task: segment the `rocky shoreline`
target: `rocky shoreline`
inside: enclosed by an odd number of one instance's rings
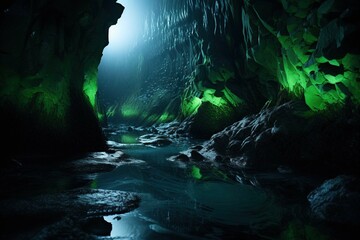
[[[105,152],[91,153],[79,160],[70,160],[48,164],[44,163],[29,166],[19,160],[13,166],[1,170],[1,186],[3,195],[0,201],[0,220],[2,224],[0,235],[2,239],[95,239],[101,236],[110,236],[111,224],[105,221],[102,217],[125,213],[137,208],[141,199],[134,193],[112,190],[97,189],[94,179],[98,173],[110,171],[122,164],[126,164],[132,161],[124,156],[122,152],[109,149],[109,153]]]

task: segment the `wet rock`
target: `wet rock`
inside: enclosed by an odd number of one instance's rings
[[[111,223],[105,221],[103,217],[93,217],[91,218],[87,218],[81,221],[81,228],[84,232],[99,236],[110,236],[111,230],[112,230],[112,226]]]
[[[224,158],[222,156],[218,155],[215,157],[215,161],[218,162],[223,162],[224,160]]]
[[[54,239],[54,240],[69,239],[93,240],[97,239],[97,236],[91,234],[84,231],[83,230],[76,219],[76,218],[67,217],[59,221],[49,225],[43,228],[33,236],[32,235],[31,239],[43,240]],[[23,239],[29,239],[25,235]]]
[[[106,153],[111,154],[117,153],[115,152],[118,150],[111,148],[110,148],[106,150]]]
[[[118,166],[122,164],[127,160],[129,156],[121,151],[111,151],[110,153],[106,152],[97,152],[91,153],[85,158],[78,160],[72,162],[68,164],[72,172],[85,174],[88,173],[93,173],[106,172],[110,171],[114,169]]]
[[[137,207],[139,202],[139,198],[135,194],[131,193],[113,190],[89,189],[79,189],[53,194],[46,194],[30,198],[25,198],[21,200],[17,199],[8,199],[0,201],[1,210],[0,211],[1,216],[13,216],[11,217],[27,215],[25,216],[48,215],[72,215],[80,217],[93,216],[98,216],[120,214],[131,210]]]
[[[175,159],[180,161],[187,162],[189,161],[189,157],[187,155],[183,154],[180,154],[176,156]]]
[[[108,226],[103,225],[91,230],[89,227],[95,223],[93,219],[102,218],[102,216],[121,214],[132,210],[138,206],[140,200],[135,194],[131,193],[113,190],[87,189],[82,188],[53,194],[42,194],[38,196],[22,198],[24,199],[14,198],[4,199],[0,200],[0,220],[4,229],[0,233],[0,237],[9,235],[12,236],[16,235],[19,229],[38,229],[40,230],[35,239],[92,239],[91,234],[105,234],[108,230]],[[13,239],[13,237],[9,237],[5,239]],[[23,239],[29,239],[27,236]]]
[[[240,152],[240,151],[242,147],[242,142],[238,140],[234,140],[230,142],[228,146],[228,150],[232,153],[235,153]]]
[[[239,118],[237,110],[233,108],[232,104],[226,104],[220,107],[213,104],[209,102],[203,102],[191,122],[189,130],[192,135],[201,138],[206,139],[210,137],[217,132],[222,130],[225,127],[235,122]]]
[[[220,133],[213,135],[214,136],[210,139],[213,141],[213,148],[217,151],[221,153],[223,153],[226,149],[227,146],[229,142],[229,138],[227,134],[224,134],[224,132],[220,132]]]
[[[205,142],[199,153],[209,160],[215,160],[216,155],[231,158],[231,165],[235,167],[240,167],[269,170],[276,170],[280,166],[288,166],[294,172],[300,172],[304,171],[316,173],[320,171],[334,175],[338,172],[353,174],[357,173],[360,166],[360,162],[355,159],[360,159],[359,122],[355,120],[350,122],[348,119],[360,119],[360,118],[346,113],[346,110],[335,119],[331,119],[325,116],[306,116],[309,109],[300,102],[292,101],[276,107],[263,109],[259,114],[248,116],[212,136],[209,141]]]
[[[360,180],[358,177],[342,175],[332,179],[328,180],[324,182],[321,186],[312,191],[308,196],[308,200],[310,204],[311,209],[315,216],[323,220],[336,223],[345,224],[353,224],[360,225],[360,204],[359,206],[360,198]]]
[[[2,123],[7,127],[8,131],[3,131],[4,143],[4,151],[10,154],[45,153],[68,154],[106,150],[105,138],[91,104],[95,104],[95,98],[96,91],[89,91],[90,86],[96,86],[97,67],[101,59],[101,53],[108,43],[107,35],[109,27],[117,22],[123,11],[124,7],[114,1],[97,2],[80,0],[75,4],[70,0],[58,1],[46,0],[29,4],[26,0],[10,1],[7,14],[1,13],[1,21],[0,32],[4,33],[1,38],[0,49],[1,87],[0,107],[3,114]],[[13,91],[17,92],[19,98],[12,98]],[[25,82],[29,84],[21,86]]]
[[[170,145],[172,142],[167,136],[163,135],[150,134],[146,134],[139,137],[139,142],[145,145],[147,145],[158,146],[158,147]]]
[[[190,153],[190,156],[192,160],[197,161],[201,161],[205,159],[203,155],[201,155],[198,151],[194,150],[193,149]]]
[[[198,151],[202,149],[204,147],[200,145],[197,145],[192,147],[189,149],[193,149]]]

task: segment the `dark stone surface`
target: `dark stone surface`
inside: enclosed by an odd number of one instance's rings
[[[335,178],[327,180],[320,186],[311,192],[308,196],[308,200],[312,211],[316,217],[326,221],[341,224],[360,225],[360,218],[359,220],[360,212],[360,181],[359,177],[342,175]]]
[[[87,1],[53,0],[35,1],[19,0],[2,2],[0,7],[6,9],[0,12],[0,73],[1,77],[0,108],[2,115],[2,126],[6,127],[8,131],[3,131],[3,148],[7,156],[13,156],[19,153],[44,152],[61,154],[91,151],[98,151],[106,149],[105,139],[96,115],[96,106],[91,106],[90,99],[96,96],[87,96],[84,91],[84,87],[88,84],[96,85],[97,68],[101,58],[103,49],[108,43],[108,30],[110,26],[116,23],[124,8],[113,0]]]
[[[190,154],[190,158],[194,161],[200,161],[204,160],[204,158],[199,152],[195,150],[191,150]]]
[[[360,165],[360,143],[359,139],[360,121],[360,116],[352,110],[344,110],[333,115],[322,114],[318,115],[312,114],[304,104],[300,102],[293,101],[275,107],[263,109],[259,114],[247,116],[212,136],[209,141],[205,141],[198,152],[205,161],[216,162],[222,162],[231,168],[249,169],[283,171],[305,172],[331,176],[343,173],[359,174]],[[196,154],[191,148],[183,153],[190,157]],[[228,161],[220,161],[220,159],[228,159]],[[192,157],[199,160],[200,158]]]
[[[130,211],[137,207],[140,201],[139,197],[132,193],[113,190],[97,189],[96,175],[101,172],[110,171],[122,164],[127,164],[133,160],[126,158],[124,153],[117,151],[113,153],[99,152],[92,153],[73,159],[60,159],[49,161],[50,156],[32,157],[31,161],[27,160],[23,163],[22,159],[14,160],[6,168],[2,168],[0,172],[0,186],[1,190],[0,209],[0,221],[2,225],[0,232],[0,239],[96,239],[96,236],[109,236],[112,226],[103,221],[103,216],[119,214]]]
[[[81,226],[84,232],[92,234],[98,236],[110,236],[112,228],[112,227],[111,223],[106,222],[103,217],[95,217],[93,218],[88,218],[82,221]]]
[[[152,134],[147,134],[139,137],[139,142],[145,145],[147,145],[158,146],[158,147],[170,145],[172,142],[166,135]]]

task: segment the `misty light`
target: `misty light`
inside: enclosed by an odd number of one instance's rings
[[[142,36],[143,26],[143,3],[139,3],[139,1],[129,0],[118,0],[117,2],[121,4],[125,7],[124,11],[121,17],[118,21],[116,25],[111,26],[109,30],[109,48],[113,51],[123,51],[128,50],[135,46],[138,40]]]

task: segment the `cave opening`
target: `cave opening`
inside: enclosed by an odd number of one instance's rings
[[[3,121],[0,184],[1,193],[0,204],[1,239],[215,239],[323,239],[329,240],[358,238],[360,187],[360,56],[359,52],[360,4],[355,0],[243,0],[60,0],[8,0],[0,2],[0,109]]]

